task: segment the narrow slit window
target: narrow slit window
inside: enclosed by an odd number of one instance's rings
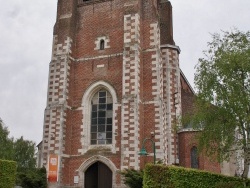
[[[197,168],[199,168],[198,153],[197,147],[193,146],[191,149],[191,168],[199,169]]]
[[[104,50],[105,44],[105,42],[102,38],[100,41],[100,50]]]

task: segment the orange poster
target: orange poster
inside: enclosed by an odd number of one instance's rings
[[[58,166],[58,155],[54,154],[50,154],[49,159],[49,164],[48,177],[48,181],[51,182],[57,182]]]

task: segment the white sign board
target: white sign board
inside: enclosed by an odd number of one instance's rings
[[[78,184],[79,182],[79,176],[74,176],[74,184]]]

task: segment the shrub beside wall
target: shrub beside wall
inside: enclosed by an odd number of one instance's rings
[[[0,188],[13,188],[15,185],[16,175],[16,171],[17,165],[16,167],[16,162],[12,161],[2,160],[0,160]]]
[[[142,186],[143,180],[143,171],[139,171],[132,169],[127,169],[121,172],[122,176],[123,174],[124,180],[124,184],[128,186],[130,188],[142,188],[143,184]]]
[[[233,187],[234,188],[243,188],[245,184],[250,184],[250,180],[244,180],[240,178],[227,176],[222,175],[198,170],[179,167],[171,166],[156,165],[148,164],[145,169],[144,173],[143,184],[143,188],[186,188],[190,187],[195,188],[218,188],[225,187],[229,188]]]
[[[31,169],[27,170],[24,172],[18,172],[17,174],[16,185],[18,185],[24,188],[46,188],[47,186],[47,181],[46,170],[43,166],[43,168],[35,169]]]

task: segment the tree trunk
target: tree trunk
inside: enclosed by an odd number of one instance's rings
[[[246,150],[245,149],[244,156],[244,168],[242,176],[242,178],[248,178],[249,167],[250,163],[250,156],[248,151]]]
[[[247,178],[248,176],[249,169],[249,165],[247,164],[245,165],[244,163],[244,170],[243,171],[242,178]]]

